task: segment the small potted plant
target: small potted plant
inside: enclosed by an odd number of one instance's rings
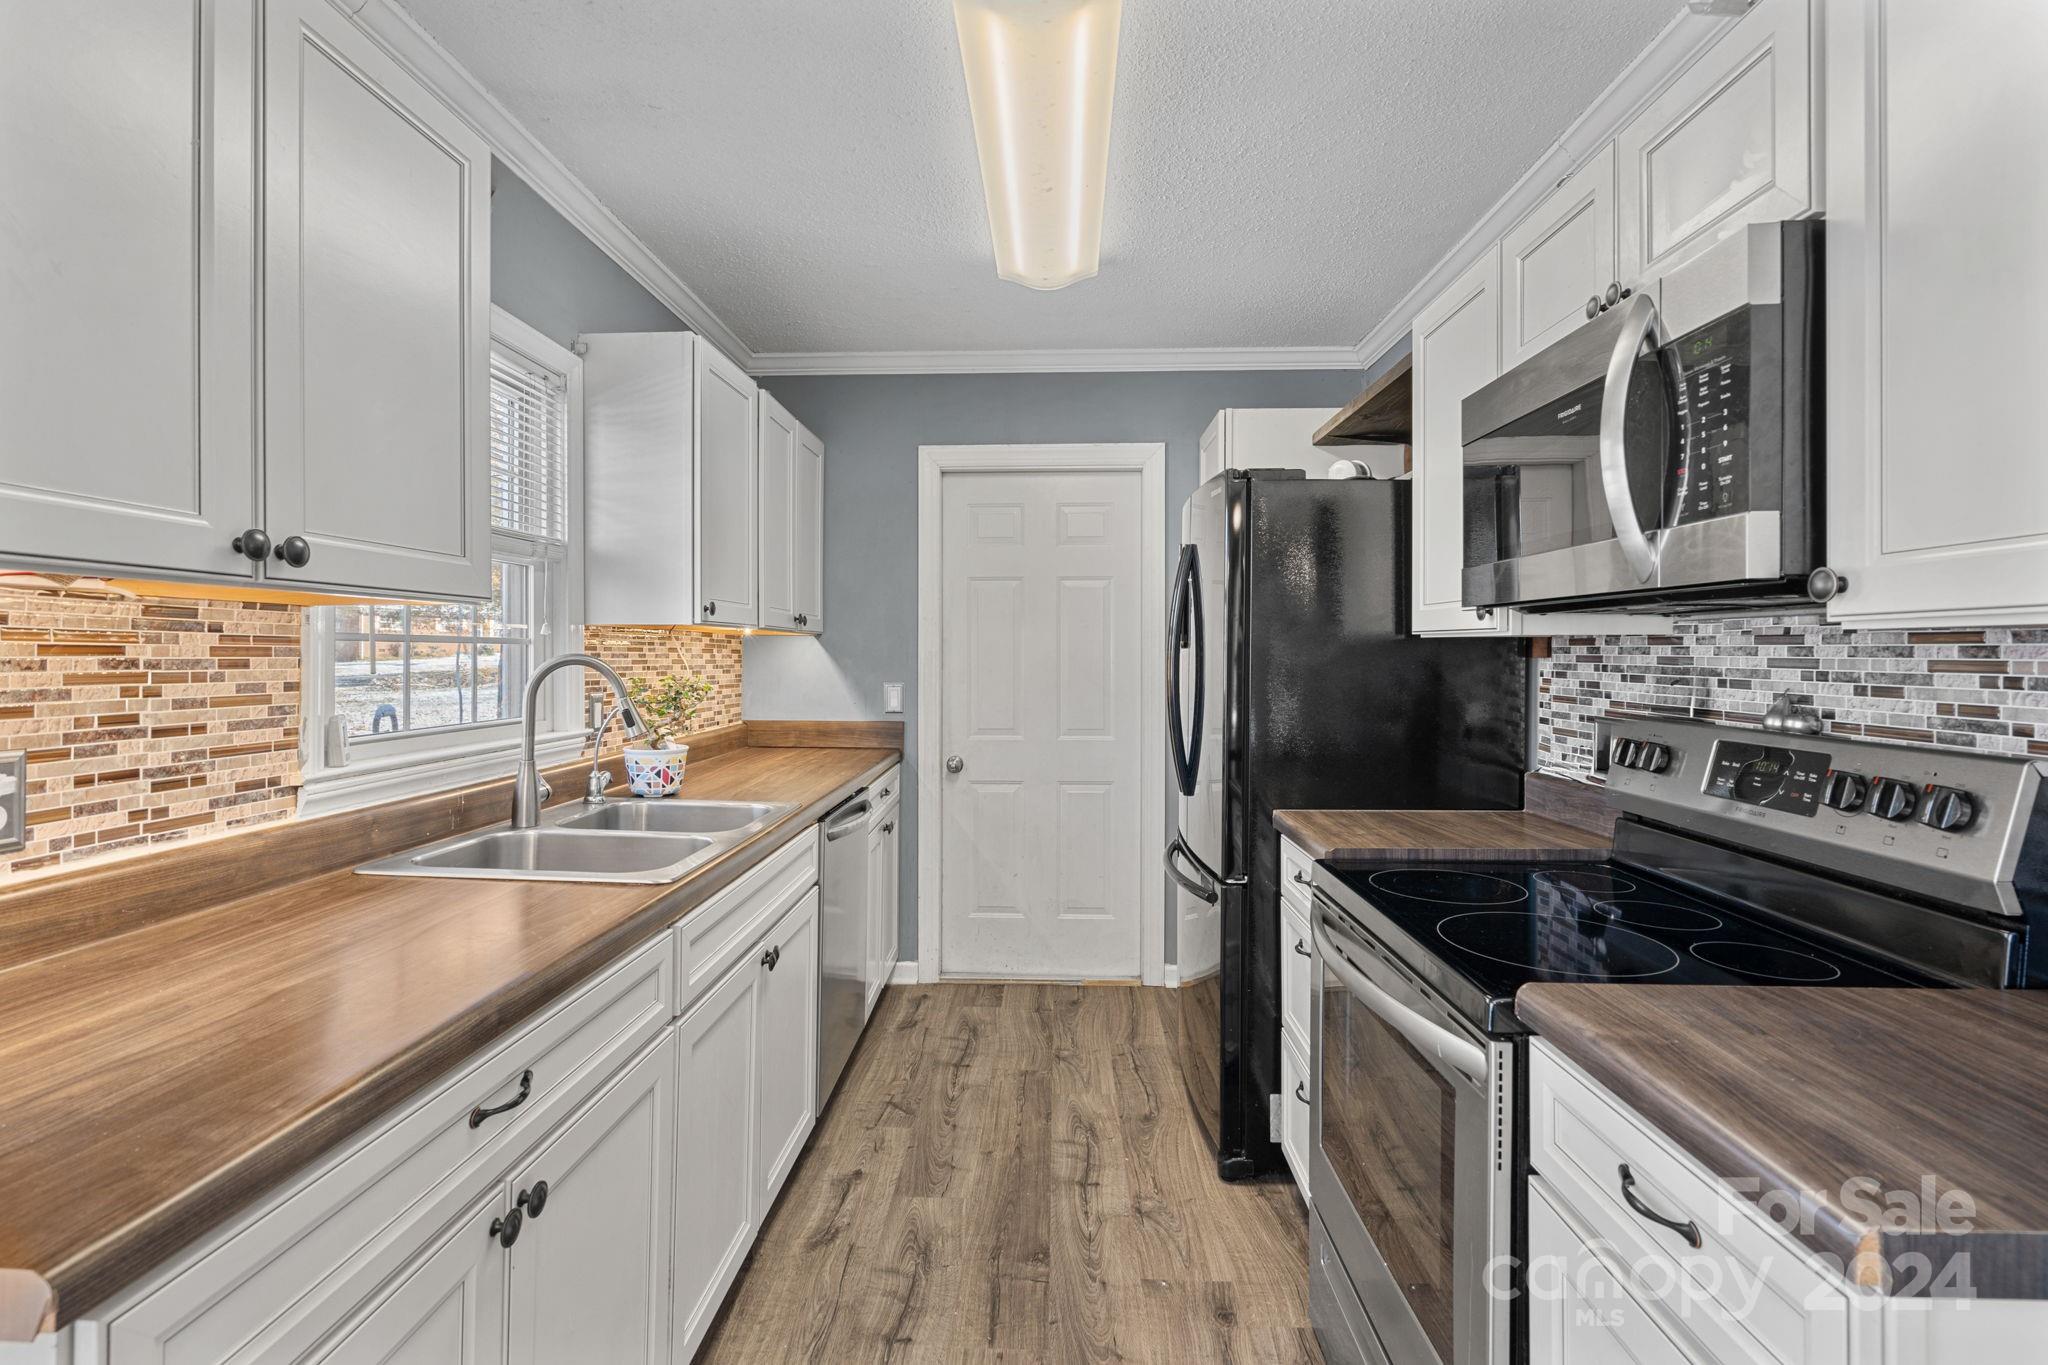
[[[622,752],[631,791],[640,797],[661,797],[673,794],[682,782],[689,747],[679,738],[689,732],[702,702],[712,694],[713,684],[700,677],[680,678],[671,674],[652,679],[637,676],[627,682],[628,697],[648,728],[639,742],[629,744]]]

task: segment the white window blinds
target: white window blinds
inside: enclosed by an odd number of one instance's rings
[[[559,545],[567,540],[566,507],[568,401],[565,380],[555,373],[500,345],[491,350],[491,510],[494,529]]]

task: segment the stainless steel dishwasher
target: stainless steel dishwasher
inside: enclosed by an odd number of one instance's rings
[[[868,867],[868,842],[864,832],[872,805],[865,786],[828,814],[824,821],[820,895],[819,979],[817,1101],[821,1114],[864,1028]]]

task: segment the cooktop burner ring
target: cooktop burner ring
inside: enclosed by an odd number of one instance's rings
[[[1601,868],[1555,868],[1541,870],[1534,875],[1544,882],[1565,887],[1591,895],[1604,895],[1625,896],[1638,890],[1638,883],[1617,873]]]
[[[1526,901],[1529,893],[1525,886],[1492,874],[1456,870],[1420,868],[1401,868],[1376,871],[1366,879],[1377,890],[1406,899],[1458,905],[1506,905]]]
[[[1534,972],[1537,979],[1563,977],[1591,980],[1635,979],[1663,975],[1677,968],[1682,960],[1677,950],[1657,940],[1618,925],[1606,925],[1596,934],[1587,934],[1572,918],[1512,910],[1478,910],[1449,915],[1436,924],[1437,936],[1461,953]],[[1472,942],[1504,920],[1515,920],[1525,925],[1559,921],[1571,926],[1567,931],[1588,941],[1602,942],[1642,956],[1643,962],[1635,969],[1602,963],[1598,970],[1578,970],[1573,967],[1531,962],[1527,956],[1511,957],[1488,951]],[[1455,932],[1451,926],[1466,920]]]
[[[1596,902],[1591,910],[1605,915],[1625,927],[1638,927],[1676,933],[1705,933],[1724,928],[1725,921],[1701,908],[1659,899],[1639,897],[1620,897],[1616,899]]]
[[[1710,940],[1689,945],[1689,953],[1711,966],[1742,976],[1801,984],[1818,984],[1837,979],[1843,975],[1841,967],[1816,954],[1794,948],[1729,940]],[[1721,960],[1721,958],[1751,958],[1749,963]],[[1766,970],[1761,962],[1784,970]],[[1703,951],[1715,949],[1724,950],[1718,953]]]

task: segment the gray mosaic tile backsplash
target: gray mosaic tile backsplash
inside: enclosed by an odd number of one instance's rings
[[[1831,731],[1879,741],[1945,745],[2048,758],[2048,629],[1851,630],[1826,624],[1818,615],[1680,622],[1669,635],[1555,636],[1550,657],[1539,661],[1538,763],[1545,770],[1578,777],[1593,770],[1595,721],[1606,715],[1663,714],[1734,723],[1756,722],[1778,692],[1788,689],[1821,709]]]

